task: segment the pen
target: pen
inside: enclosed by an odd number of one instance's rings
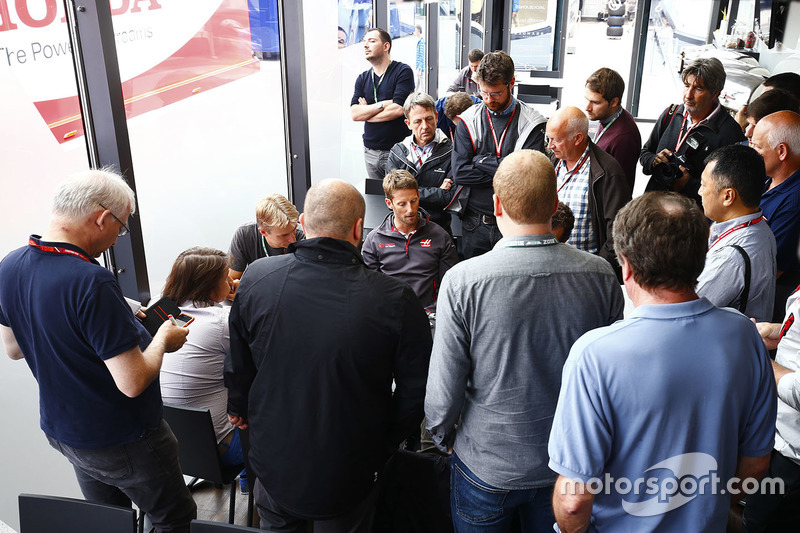
[[[172,324],[177,326],[178,324],[174,317],[172,315],[168,315],[168,317],[170,321]]]

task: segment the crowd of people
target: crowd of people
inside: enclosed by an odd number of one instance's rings
[[[506,52],[469,52],[469,63],[439,101],[414,89],[414,71],[390,59],[391,37],[375,28],[364,36],[365,57],[373,66],[357,79],[351,105],[352,120],[363,121],[367,175],[382,182],[388,212],[383,222],[364,236],[365,199],[351,184],[331,178],[310,187],[301,212],[277,193],[256,202],[255,221],[237,228],[228,251],[191,247],[177,256],[162,293],[195,319],[187,328],[167,320],[152,336],[126,303],[115,277],[95,260],[128,231],[126,221],[136,208],[134,193],[121,176],[105,168],[66,179],[56,191],[49,227],[0,262],[0,333],[9,358],[25,359],[39,383],[41,426],[51,445],[73,464],[83,494],[90,501],[140,507],[158,531],[187,531],[197,509],[181,475],[175,439],[161,415],[162,402],[209,408],[224,463],[247,464],[262,529],[279,532],[352,532],[413,530],[413,505],[404,526],[383,521],[379,509],[399,508],[399,477],[423,494],[423,485],[445,484],[450,506],[435,508],[455,531],[725,531],[730,510],[747,494],[742,527],[747,532],[792,530],[800,517],[800,332],[794,323],[800,307],[800,129],[799,76],[779,75],[765,82],[766,90],[734,118],[719,104],[726,73],[716,58],[695,59],[682,71],[683,101],[665,108],[644,145],[631,114],[621,106],[625,83],[616,71],[601,67],[585,81],[586,109],[564,105],[548,118],[514,96],[514,62]],[[444,475],[410,479],[413,468],[388,467],[399,453]],[[782,491],[745,490],[765,476],[781,480]],[[650,177],[644,195],[632,198],[637,166]],[[455,240],[451,221],[458,216],[463,233]],[[626,317],[622,286],[635,307]],[[249,455],[242,448],[242,431],[248,431]]]

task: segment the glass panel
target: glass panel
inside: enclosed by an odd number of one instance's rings
[[[61,2],[36,3],[36,9],[21,2],[1,2],[0,9],[0,75],[0,114],[4,127],[0,128],[0,154],[2,181],[0,208],[4,222],[0,226],[0,259],[12,250],[25,245],[31,233],[43,233],[47,226],[55,186],[70,174],[89,168],[68,33]]]
[[[514,58],[516,71],[550,71],[554,69],[553,63],[554,37],[556,30],[556,17],[558,6],[558,0],[512,0],[512,9],[510,55]]]
[[[424,82],[424,73],[426,62],[426,39],[424,33],[426,27],[426,4],[419,0],[414,1],[404,1],[390,2],[390,32],[392,39],[391,59],[407,64],[415,71],[415,89],[425,91]]]
[[[471,5],[470,24],[469,50],[476,48],[484,49],[484,35],[485,21],[484,0],[468,0]]]
[[[281,76],[278,52],[277,0],[195,0],[191,3],[137,2],[138,12],[113,13],[118,49],[150,283],[154,295],[158,293],[177,254],[190,247],[201,245],[227,250],[234,231],[241,224],[255,220],[254,205],[257,199],[272,193],[287,194]]]
[[[339,48],[355,45],[360,43],[364,36],[366,29],[372,27],[372,0],[338,0],[338,40]]]
[[[651,6],[650,19],[646,45],[638,114],[640,118],[655,119],[670,103],[681,102],[683,86],[680,76],[682,61],[681,54],[685,49],[706,43],[713,2],[712,0],[654,0]]]
[[[461,60],[461,33],[460,16],[462,0],[442,0],[439,4],[439,56],[438,90],[437,94],[443,96],[450,85],[462,67]]]

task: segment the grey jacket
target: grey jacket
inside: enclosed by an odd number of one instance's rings
[[[444,278],[438,302],[436,332],[426,391],[425,409],[428,429],[438,447],[444,451],[453,446],[460,459],[484,482],[502,489],[534,488],[553,484],[557,475],[548,468],[548,440],[560,388],[562,368],[573,343],[584,333],[622,318],[624,305],[621,289],[608,261],[565,244],[556,244],[553,234],[503,238],[491,252],[455,265]]]

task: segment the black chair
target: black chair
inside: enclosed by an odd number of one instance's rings
[[[561,88],[547,85],[532,85],[520,83],[517,86],[518,92],[517,96],[520,101],[532,104],[546,104],[559,103],[561,95]]]
[[[179,460],[183,473],[194,478],[188,485],[191,490],[200,480],[206,480],[220,486],[230,484],[229,523],[233,525],[234,519],[237,485],[235,481],[239,472],[244,468],[243,464],[226,466],[221,463],[213,424],[209,410],[182,406],[164,405],[164,418],[170,426],[179,443]],[[252,499],[248,497],[248,516],[252,514]]]
[[[134,533],[136,529],[136,512],[131,508],[100,504],[69,498],[28,494],[19,494],[19,503],[20,533],[51,533],[57,531],[61,533],[105,532],[110,533]]]
[[[255,532],[261,530],[248,527],[220,523],[207,521],[193,520],[190,527],[190,533],[217,533],[240,532]]]

